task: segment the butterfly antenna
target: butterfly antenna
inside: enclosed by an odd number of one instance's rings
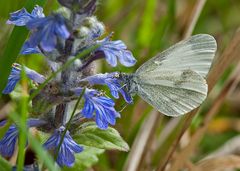
[[[123,84],[120,88],[117,89],[118,91],[127,86],[127,84]]]

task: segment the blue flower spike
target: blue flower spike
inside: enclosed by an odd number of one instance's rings
[[[16,85],[19,81],[21,77],[21,65],[20,65],[16,63],[14,63],[9,77],[8,80],[8,82],[5,88],[2,93],[4,94],[8,94],[12,92],[14,89]],[[26,67],[24,67],[27,77],[37,83],[43,83],[45,81],[45,77],[42,75],[33,70],[30,69]]]
[[[107,97],[103,96],[103,94],[96,90],[92,89],[86,89],[84,96],[85,100],[84,106],[82,110],[82,113],[84,117],[89,118],[95,118],[97,126],[101,129],[103,129],[103,130],[108,128],[108,124],[115,125],[116,119],[116,118],[121,116],[120,115],[114,108],[115,104],[113,100]],[[75,91],[76,95],[80,95],[82,90],[82,88],[76,88]],[[95,112],[95,116],[94,114]]]
[[[75,161],[74,153],[79,153],[83,151],[83,147],[79,145],[74,141],[70,135],[69,131],[67,131],[65,135],[59,151],[56,161],[59,166],[62,167],[64,166],[71,167],[74,165]],[[62,126],[54,132],[52,136],[45,142],[43,146],[48,150],[53,150],[55,154],[56,152],[62,136],[65,129],[66,128]]]
[[[128,50],[127,49],[126,45],[120,40],[115,41],[111,41],[110,38],[111,35],[106,38],[100,41],[97,42],[101,44],[97,51],[101,51],[104,53],[106,60],[111,66],[116,67],[117,65],[117,58],[121,64],[127,67],[130,67],[136,64],[136,59],[134,58],[132,53]]]
[[[127,103],[132,103],[133,101],[132,97],[125,91],[124,86],[119,78],[120,76],[118,72],[114,72],[112,73],[98,74],[91,76],[85,78],[80,81],[88,81],[90,85],[96,85],[94,84],[103,85],[107,85],[109,88],[111,92],[111,94],[114,98],[118,99],[119,97],[119,93],[121,93]]]

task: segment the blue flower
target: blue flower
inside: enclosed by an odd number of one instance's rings
[[[97,75],[87,77],[81,80],[82,81],[87,81],[91,84],[90,85],[100,84],[98,85],[107,85],[109,88],[113,97],[117,99],[119,98],[119,93],[121,93],[127,103],[131,103],[133,102],[132,98],[127,92],[124,88],[124,86],[120,80],[119,77],[119,73],[117,72],[112,72],[114,73],[96,74]]]
[[[97,39],[103,35],[105,31],[105,28],[103,23],[98,21],[96,17],[94,16],[92,17],[88,17],[85,22],[87,23],[88,26],[89,24],[89,32],[88,34],[87,32],[88,36],[89,41],[92,41]]]
[[[0,154],[4,157],[11,157],[13,154],[15,149],[17,138],[18,140],[18,133],[19,133],[17,128],[16,125],[12,124],[9,128],[8,130],[4,136],[0,141]],[[37,119],[29,119],[27,122],[28,127],[36,127],[46,123],[45,121]],[[0,126],[2,126],[6,124],[6,120],[0,122]]]
[[[102,129],[106,129],[108,128],[108,124],[115,125],[116,119],[116,118],[121,116],[120,115],[115,109],[114,106],[115,104],[113,100],[104,96],[99,92],[96,90],[90,89],[86,89],[84,96],[85,100],[84,106],[82,110],[82,112],[83,116],[87,118],[91,118],[95,117],[96,123],[99,128]],[[76,95],[80,95],[82,90],[82,88],[76,88],[75,91]],[[95,116],[94,115],[95,112]]]
[[[121,64],[127,67],[133,66],[136,62],[136,60],[133,56],[131,52],[128,50],[127,49],[126,45],[120,40],[114,41],[110,41],[110,38],[108,37],[100,41],[97,41],[101,44],[100,48],[97,49],[97,51],[101,51],[104,53],[106,60],[110,65],[114,67],[117,66],[117,57]]]
[[[11,71],[10,76],[8,78],[8,82],[5,88],[2,93],[4,94],[8,94],[11,93],[20,79],[20,74],[21,70],[19,68],[15,67],[13,67]]]
[[[32,30],[32,33],[29,40],[30,47],[34,48],[38,46],[40,46],[43,50],[47,52],[51,52],[55,47],[57,43],[57,39],[59,38],[66,39],[70,36],[70,34],[65,24],[65,18],[59,14],[54,14],[44,18],[36,18],[32,20],[31,20],[25,25],[29,28],[28,29]]]
[[[11,71],[9,78],[8,77],[8,82],[5,88],[2,93],[4,94],[8,94],[12,92],[14,89],[16,85],[19,81],[21,76],[21,71],[20,67],[22,67],[18,64],[14,64]],[[43,83],[45,81],[45,77],[35,71],[30,69],[26,67],[24,67],[26,72],[27,77],[32,80],[38,83]]]
[[[40,51],[38,47],[32,47],[28,41],[26,41],[23,46],[20,53],[24,55],[31,54],[41,53],[40,52]]]
[[[15,125],[11,125],[5,135],[0,141],[0,154],[4,157],[11,157],[13,155],[15,148],[16,142],[18,138],[18,130]]]
[[[74,153],[79,153],[83,151],[83,147],[82,147],[75,142],[72,138],[69,133],[69,131],[67,131],[65,135],[62,143],[56,160],[59,166],[65,166],[72,167],[74,164],[75,160]],[[43,146],[48,150],[52,150],[56,153],[57,150],[63,133],[65,129],[64,127],[60,127],[59,129],[55,130],[55,131],[51,137],[45,142]]]
[[[7,24],[13,24],[19,26],[24,26],[31,20],[36,18],[40,18],[44,17],[43,10],[41,7],[37,6],[35,6],[35,7],[31,13],[31,14],[27,12],[25,8],[22,9],[17,11],[10,14],[10,18],[7,22]]]

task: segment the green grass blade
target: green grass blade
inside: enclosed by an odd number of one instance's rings
[[[155,0],[148,0],[147,2],[146,0],[146,5],[143,16],[142,17],[142,21],[141,25],[139,29],[138,42],[140,45],[145,47],[149,47],[151,43],[151,39],[153,36],[154,20],[155,12],[157,1]]]
[[[26,125],[28,114],[28,93],[26,72],[25,71],[23,66],[21,69],[21,75],[22,93],[19,107],[20,109],[20,119],[19,121],[22,129],[19,130],[19,147],[18,156],[17,167],[17,171],[19,171],[23,170],[24,166],[25,154],[25,147],[27,139],[27,135],[23,132],[27,132],[27,125]]]
[[[5,171],[12,171],[12,167],[10,163],[0,156],[0,170]]]

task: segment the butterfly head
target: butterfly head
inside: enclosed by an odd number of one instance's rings
[[[136,78],[135,74],[119,73],[119,79],[122,81],[125,88],[128,93],[133,96],[136,94],[138,89],[136,88],[138,87],[136,82],[135,80],[135,76]]]

